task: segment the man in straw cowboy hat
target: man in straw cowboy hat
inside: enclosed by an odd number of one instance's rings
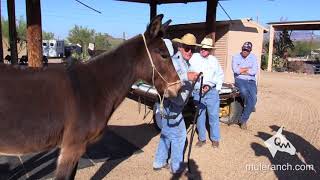
[[[201,88],[199,82],[196,83],[193,93],[195,105],[196,103],[199,107],[199,115],[197,120],[198,140],[199,140],[196,144],[196,146],[200,147],[206,144],[206,112],[208,112],[208,117],[210,129],[209,137],[212,142],[212,146],[215,148],[219,146],[220,136],[219,113],[220,106],[219,93],[222,87],[224,76],[222,69],[216,57],[209,53],[215,48],[212,45],[214,41],[210,38],[204,38],[201,43],[200,53],[195,53],[191,59],[190,62],[192,70],[199,72],[203,72],[203,85]],[[201,90],[203,94],[200,104],[199,103],[199,91]]]
[[[180,39],[174,39],[179,43],[178,48],[178,52],[174,54],[173,47],[171,41],[165,40],[168,49],[171,53],[173,63],[183,85],[177,97],[165,99],[163,103],[164,107],[162,113],[162,117],[160,121],[161,125],[161,132],[159,144],[156,153],[153,165],[154,170],[159,170],[168,165],[167,162],[169,157],[169,150],[171,146],[171,155],[170,168],[172,173],[179,173],[184,170],[183,161],[184,150],[186,138],[186,129],[184,119],[182,115],[182,112],[184,104],[188,99],[189,93],[191,94],[192,86],[190,81],[194,81],[197,79],[198,73],[193,72],[189,72],[189,65],[188,60],[192,57],[193,51],[196,45],[196,39],[194,35],[190,34],[186,34]]]

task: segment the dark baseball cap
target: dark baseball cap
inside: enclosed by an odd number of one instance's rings
[[[250,42],[245,42],[242,47],[242,50],[247,50],[251,51],[252,49],[252,43]]]

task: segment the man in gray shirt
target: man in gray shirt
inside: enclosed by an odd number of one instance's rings
[[[257,94],[256,78],[255,76],[258,70],[258,65],[256,56],[251,53],[252,49],[252,43],[250,42],[245,42],[242,47],[242,51],[238,54],[235,55],[232,60],[232,67],[234,74],[235,82],[235,86],[239,88],[241,98],[242,98],[244,105],[244,109],[242,113],[241,117],[239,121],[240,123],[240,127],[243,129],[247,129],[247,124],[246,124],[248,120],[250,115],[254,109],[257,99],[256,93]]]

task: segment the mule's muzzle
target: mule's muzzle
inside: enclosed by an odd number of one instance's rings
[[[166,98],[173,97],[177,97],[178,94],[180,89],[181,89],[182,85],[182,84],[179,80],[179,82],[172,84],[168,86],[166,91],[164,93],[164,97]]]

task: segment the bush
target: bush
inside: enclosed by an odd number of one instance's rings
[[[287,69],[287,60],[278,56],[274,56],[273,59],[273,68],[277,70],[284,71]]]
[[[268,66],[268,54],[265,54],[261,56],[261,67],[259,67],[263,70],[266,70]]]

